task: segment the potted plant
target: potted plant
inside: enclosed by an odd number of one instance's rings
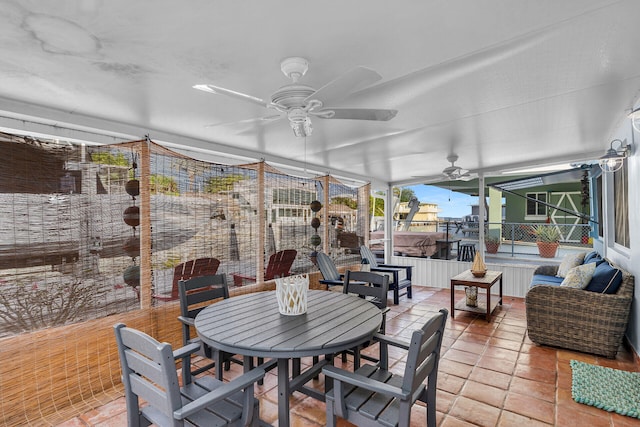
[[[559,244],[560,236],[561,238],[560,232],[556,226],[539,224],[539,225],[533,227],[533,231],[536,237],[536,241],[539,251],[539,255],[544,258],[554,258]]]
[[[494,254],[497,253],[500,245],[500,237],[492,234],[487,234],[484,239],[486,252],[490,254]]]

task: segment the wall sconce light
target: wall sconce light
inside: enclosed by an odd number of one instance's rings
[[[632,124],[635,130],[639,132],[640,132],[640,107],[633,109],[633,111],[627,116],[632,119]]]
[[[604,172],[616,172],[622,167],[624,160],[628,156],[632,146],[626,142],[626,138],[624,141],[615,138],[610,144],[610,148],[606,152],[599,160],[599,165]],[[617,149],[613,145],[617,143]]]

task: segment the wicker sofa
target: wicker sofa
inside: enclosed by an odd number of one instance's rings
[[[622,342],[627,327],[634,290],[634,276],[614,265],[622,272],[622,283],[615,294],[607,294],[549,284],[539,284],[533,283],[526,296],[526,308],[528,336],[534,343],[564,348],[614,358]],[[543,265],[534,270],[534,277],[546,276],[550,277],[555,276],[558,270],[559,265]]]

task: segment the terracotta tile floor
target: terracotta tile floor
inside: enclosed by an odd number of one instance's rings
[[[615,360],[569,351],[537,346],[527,338],[524,299],[506,297],[503,306],[497,308],[490,324],[478,315],[457,311],[455,319],[449,318],[444,338],[439,373],[437,399],[437,422],[439,426],[573,426],[638,426],[640,421],[573,402],[571,396],[571,372],[569,361],[573,359],[630,371],[640,371],[629,352],[622,348]],[[387,334],[408,338],[413,326],[421,323],[438,309],[450,307],[450,290],[416,287],[412,301],[402,297],[400,306],[392,306],[387,318]],[[123,397],[67,421],[59,426],[121,426],[126,424],[126,411]],[[291,398],[292,426],[321,426],[325,424],[325,404],[297,392]],[[277,426],[277,394],[275,370],[266,375],[264,385],[256,388],[261,404],[261,419]],[[413,407],[412,425],[426,425],[424,408],[418,404]],[[391,353],[393,371],[401,372],[404,366],[401,352]],[[233,365],[231,371],[224,374],[226,379],[241,373],[241,366]],[[323,385],[322,378],[311,385],[320,389]],[[338,357],[334,364],[342,366]],[[348,362],[346,369],[353,368]],[[351,425],[343,422],[338,425]]]

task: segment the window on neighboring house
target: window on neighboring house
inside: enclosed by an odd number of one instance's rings
[[[526,193],[526,212],[525,219],[530,220],[534,220],[548,217],[547,216],[547,206],[543,203],[547,203],[547,193],[543,192],[537,192],[535,193]]]
[[[614,188],[614,213],[615,233],[614,231],[615,242],[627,248],[630,248],[629,226],[628,215],[628,184],[627,161],[625,158],[622,168],[616,172],[614,172],[614,178],[613,182]]]

